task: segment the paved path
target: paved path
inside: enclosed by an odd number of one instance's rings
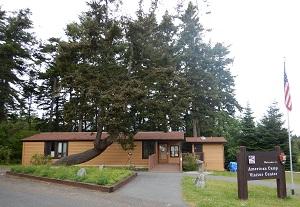
[[[29,207],[33,206],[46,207],[60,206],[69,207],[92,207],[96,206],[123,207],[151,207],[155,206],[160,207],[185,207],[185,205],[181,198],[180,182],[182,174],[178,173],[157,173],[141,172],[133,181],[117,191],[113,193],[106,193],[84,189],[62,185],[49,183],[38,181],[34,181],[27,179],[10,177],[4,176],[0,169],[0,207]]]
[[[141,199],[151,201],[149,202],[155,201],[166,204],[166,206],[186,206],[182,200],[181,189],[181,179],[183,175],[182,173],[168,173],[146,172],[140,172],[136,179],[132,182],[128,184],[125,188],[121,188],[117,193],[118,194]]]

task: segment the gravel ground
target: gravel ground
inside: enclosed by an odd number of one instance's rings
[[[180,173],[159,173],[141,172],[134,180],[117,191],[113,193],[106,193],[84,189],[62,185],[20,178],[8,177],[4,175],[4,170],[0,170],[0,207],[29,207],[33,206],[46,207],[60,206],[69,207],[90,207],[94,206],[125,207],[182,207],[186,206],[181,197],[181,193],[180,182],[182,174]]]

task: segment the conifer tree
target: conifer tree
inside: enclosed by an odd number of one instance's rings
[[[10,13],[3,11],[0,7],[0,79],[0,121],[4,121],[11,115],[17,112],[23,104],[23,100],[21,95],[23,79],[21,77],[30,70],[29,66],[33,61],[33,56],[35,41],[34,35],[29,31],[32,27],[32,23],[30,19],[30,13],[29,9],[20,10],[17,12]]]
[[[245,109],[244,114],[244,115],[241,121],[241,132],[238,138],[238,144],[241,146],[246,146],[247,149],[252,150],[257,150],[257,145],[259,142],[259,140],[253,116],[252,115],[253,113],[251,109],[249,104],[248,103]]]

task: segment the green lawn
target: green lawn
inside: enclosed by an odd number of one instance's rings
[[[68,167],[62,166],[58,167],[43,165],[45,166],[14,166],[10,168],[12,172],[28,174],[37,176],[53,178],[66,180],[70,180],[82,182],[102,185],[109,186],[116,183],[121,180],[133,174],[133,172],[129,170],[125,169],[120,169],[108,168],[100,169],[96,167],[87,167],[85,168],[87,172],[86,176],[82,177],[77,176],[77,171],[81,168],[77,166],[72,166]]]
[[[221,176],[236,177],[237,175],[237,173],[236,172],[222,171],[213,171],[211,175]],[[300,173],[293,173],[294,181],[295,184],[300,184]],[[286,181],[287,183],[291,183],[291,179],[290,172],[286,172]]]
[[[249,195],[249,199],[246,201],[240,201],[237,197],[237,187],[236,183],[232,183],[224,181],[216,181],[208,180],[206,183],[206,187],[202,189],[195,186],[193,182],[195,178],[189,177],[183,177],[182,184],[183,196],[186,201],[191,205],[189,206],[198,207],[257,207],[293,207],[300,206],[300,197],[289,197],[286,199],[278,199],[276,193],[276,189],[262,186],[257,186],[251,185],[248,187]]]

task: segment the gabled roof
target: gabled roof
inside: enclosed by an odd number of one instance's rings
[[[186,137],[186,142],[193,143],[225,143],[227,142],[225,138],[223,137]]]
[[[23,139],[22,141],[74,141],[91,141],[95,140],[96,134],[96,132],[46,132],[44,133],[40,133]],[[155,131],[151,132],[139,132],[134,136],[134,140],[184,140],[184,134],[185,133],[176,131],[177,132],[168,132]],[[104,139],[108,137],[108,133],[103,131],[102,135],[102,139]]]

